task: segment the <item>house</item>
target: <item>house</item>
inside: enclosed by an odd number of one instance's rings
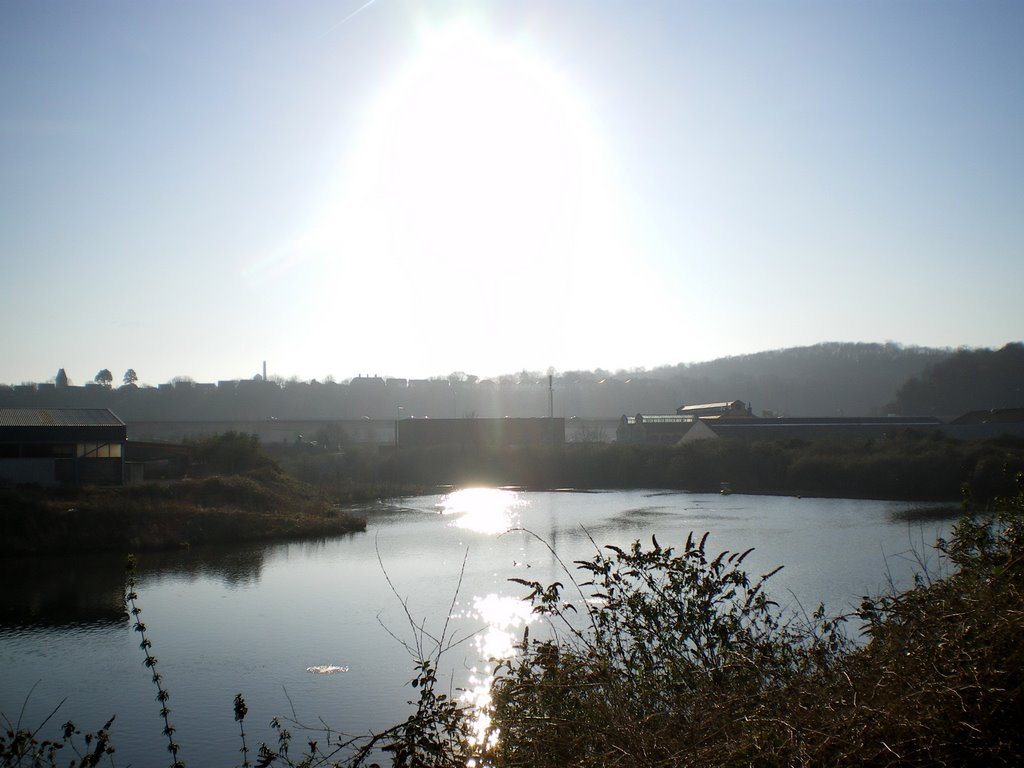
[[[126,424],[108,409],[0,408],[0,482],[15,483],[36,483],[42,485],[73,484],[122,484],[124,477],[124,447],[126,439]]]

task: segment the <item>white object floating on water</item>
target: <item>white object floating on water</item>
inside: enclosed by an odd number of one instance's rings
[[[349,671],[349,667],[345,666],[327,665],[318,665],[314,666],[306,667],[306,672],[313,674],[329,675],[331,674],[344,673]]]

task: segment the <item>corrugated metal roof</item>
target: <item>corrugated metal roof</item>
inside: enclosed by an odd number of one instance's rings
[[[19,408],[0,408],[0,427],[72,427],[95,426],[124,426],[123,422],[108,409],[63,409],[45,408],[41,409]]]
[[[678,409],[681,412],[708,409],[708,410],[715,409],[723,410],[732,408],[741,401],[736,400],[723,402],[685,405]]]

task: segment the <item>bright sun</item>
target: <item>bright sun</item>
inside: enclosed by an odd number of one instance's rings
[[[547,256],[571,250],[572,223],[576,223],[585,168],[579,123],[571,98],[553,72],[517,49],[499,43],[468,24],[447,27],[427,37],[420,55],[376,108],[372,129],[376,175],[372,184],[381,208],[388,212],[393,255],[399,257],[412,278],[432,283],[441,274],[449,285],[457,285],[497,271],[504,281],[535,275],[538,265],[554,266]]]
[[[443,344],[463,351],[457,368],[489,374],[529,366],[545,368],[570,337],[579,345],[580,334],[567,326],[574,291],[608,290],[621,254],[610,180],[602,146],[577,96],[561,74],[523,46],[500,40],[470,23],[460,23],[426,33],[415,56],[371,109],[344,180],[342,199],[332,204],[321,223],[306,233],[304,246],[327,256],[335,273],[325,277],[325,285],[344,285],[350,297],[353,285],[385,288],[389,306],[417,312],[418,322],[382,332],[393,353],[413,365]]]

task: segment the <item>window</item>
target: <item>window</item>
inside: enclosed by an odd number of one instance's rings
[[[53,458],[70,457],[74,455],[75,446],[71,444],[45,444],[25,444],[22,449],[22,456],[26,458]]]
[[[81,443],[76,446],[76,455],[80,458],[121,458],[121,445],[118,443]]]

